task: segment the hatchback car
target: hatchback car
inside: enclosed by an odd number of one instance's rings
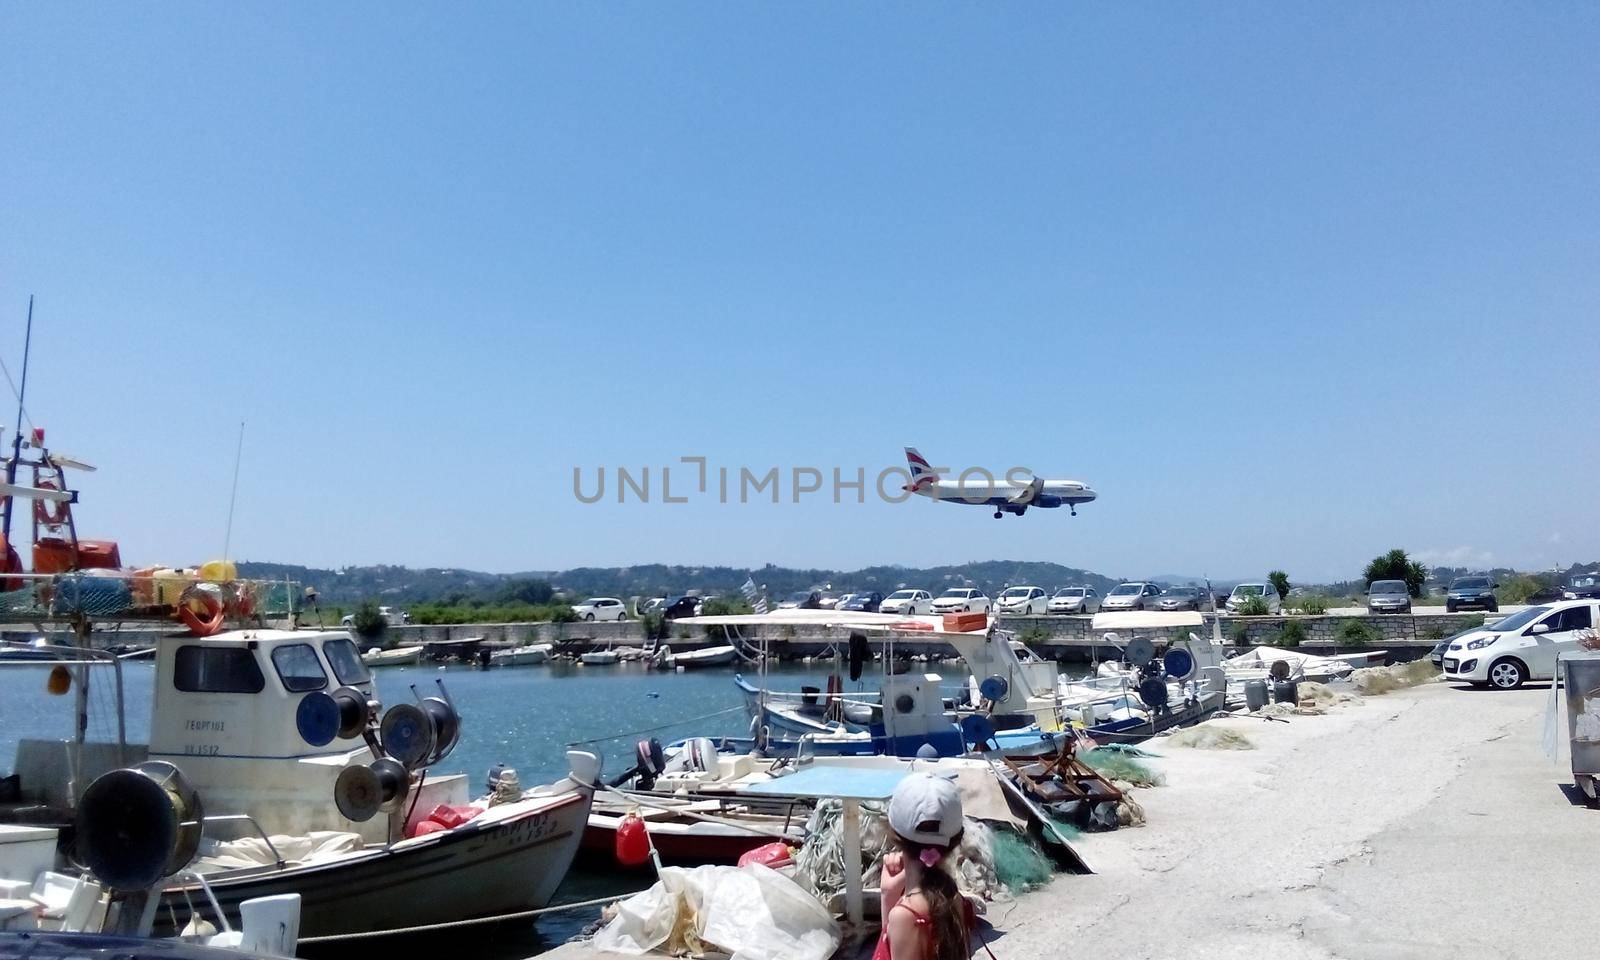
[[[1162,590],[1157,584],[1146,582],[1126,582],[1112,589],[1105,597],[1101,605],[1101,611],[1115,611],[1142,610],[1154,607],[1157,598]]]
[[[1043,615],[1046,611],[1049,599],[1041,588],[1030,586],[1010,587],[1002,592],[996,601],[995,608],[998,613],[1025,616]]]
[[[1067,587],[1058,590],[1051,598],[1047,606],[1048,613],[1071,614],[1083,614],[1094,613],[1100,609],[1100,597],[1092,587]]]
[[[990,598],[980,590],[971,588],[950,588],[932,601],[932,612],[938,614],[964,612],[989,612],[991,605]]]
[[[627,619],[627,610],[622,600],[615,598],[589,598],[573,607],[573,612],[581,619],[587,621],[621,621]]]
[[[835,608],[842,611],[863,612],[877,612],[884,599],[882,594],[875,591],[859,592],[852,594],[848,600],[838,604]]]
[[[932,596],[928,591],[909,589],[896,591],[883,600],[879,607],[881,613],[905,615],[925,614],[931,612]]]
[[[1171,587],[1162,592],[1157,600],[1156,609],[1164,611],[1200,611],[1203,607],[1204,602],[1202,590],[1195,587]]]
[[[1366,592],[1367,596],[1366,605],[1369,614],[1403,613],[1408,614],[1412,612],[1412,601],[1407,584],[1402,580],[1379,580],[1371,583]]]
[[[799,591],[791,594],[777,605],[777,609],[821,609],[821,591],[811,591]]]
[[[1257,598],[1265,603],[1269,615],[1279,615],[1281,611],[1281,601],[1275,589],[1267,583],[1242,583],[1235,586],[1223,604],[1228,613],[1236,613],[1246,604]]]
[[[1461,634],[1451,640],[1443,658],[1442,667],[1446,678],[1501,689],[1515,689],[1528,680],[1550,680],[1554,678],[1558,655],[1578,649],[1581,640],[1593,630],[1597,603],[1592,600],[1577,600],[1530,607],[1497,621]]]
[[[687,617],[698,616],[704,607],[704,598],[684,595],[666,601],[658,610],[664,620],[672,620]]]
[[[1447,613],[1467,608],[1479,608],[1492,612],[1498,612],[1498,601],[1494,590],[1500,585],[1485,577],[1457,577],[1451,581],[1447,592],[1446,603]]]

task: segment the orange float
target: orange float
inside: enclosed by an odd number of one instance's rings
[[[221,598],[212,591],[189,588],[180,599],[177,612],[180,620],[196,636],[204,637],[219,633],[225,623],[225,606]]]

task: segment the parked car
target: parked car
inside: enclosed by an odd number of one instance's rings
[[[972,588],[950,588],[933,600],[931,607],[934,614],[964,612],[990,612],[991,600],[981,590]]]
[[[698,616],[703,608],[704,602],[703,598],[685,595],[673,599],[667,602],[660,608],[660,612],[664,619],[671,620],[687,617]]]
[[[841,610],[859,612],[877,612],[884,599],[883,593],[875,591],[853,593],[847,602],[839,604],[837,609]]]
[[[1528,596],[1524,602],[1530,605],[1545,604],[1554,602],[1564,599],[1564,590],[1560,587],[1543,587]]]
[[[1164,611],[1182,611],[1186,610],[1199,611],[1204,607],[1204,597],[1201,588],[1192,587],[1170,587],[1163,591],[1157,599],[1156,609]]]
[[[1600,598],[1600,572],[1591,572],[1575,575],[1571,578],[1562,593],[1563,599],[1589,599]]]
[[[587,599],[573,606],[573,611],[582,621],[621,621],[627,618],[626,607],[622,600],[615,598],[598,597]]]
[[[1367,598],[1366,603],[1368,614],[1412,613],[1412,600],[1406,583],[1402,580],[1379,580],[1371,583],[1366,592]]]
[[[1594,628],[1596,601],[1585,599],[1530,607],[1502,619],[1459,635],[1449,643],[1442,662],[1445,678],[1501,689],[1515,689],[1528,680],[1553,680],[1558,655],[1578,649],[1580,640]]]
[[[668,598],[662,597],[656,597],[642,600],[637,604],[636,613],[641,617],[651,613],[659,612],[667,603]]]
[[[830,590],[821,592],[819,602],[819,609],[835,609],[842,597],[836,592]]]
[[[896,591],[883,600],[879,607],[880,612],[888,614],[910,615],[931,613],[932,595],[927,590],[908,589]]]
[[[1010,587],[1002,592],[996,601],[995,607],[997,612],[1003,614],[1032,616],[1045,614],[1048,603],[1048,597],[1042,589],[1034,586]]]
[[[1235,586],[1224,603],[1225,610],[1229,613],[1236,613],[1254,597],[1265,601],[1269,615],[1277,615],[1281,613],[1281,601],[1275,589],[1267,583],[1242,583]]]
[[[1494,590],[1499,587],[1499,583],[1494,583],[1487,577],[1457,577],[1451,581],[1446,596],[1446,605],[1447,613],[1470,607],[1483,609],[1492,612],[1498,612],[1498,600]]]
[[[1112,589],[1104,598],[1101,605],[1101,611],[1115,611],[1142,610],[1152,608],[1162,589],[1157,584],[1146,582],[1126,582]]]
[[[1100,610],[1100,597],[1094,589],[1089,587],[1065,587],[1057,591],[1051,598],[1047,605],[1047,612],[1063,614],[1088,614]]]
[[[387,626],[397,626],[411,623],[411,618],[409,612],[398,610],[388,606],[379,606],[378,611],[379,615]],[[347,628],[354,625],[354,614],[346,614],[341,619],[341,626]]]
[[[821,609],[821,591],[812,590],[810,591],[799,591],[791,594],[777,605],[777,609]]]

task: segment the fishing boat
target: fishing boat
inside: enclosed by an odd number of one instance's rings
[[[72,804],[74,790],[55,781],[70,775],[77,782],[146,758],[174,764],[204,799],[206,840],[193,866],[206,880],[180,879],[162,890],[154,928],[158,935],[176,934],[212,897],[232,921],[244,900],[288,892],[302,897],[301,934],[312,938],[496,916],[547,904],[578,850],[599,770],[599,760],[589,753],[569,752],[569,777],[549,786],[471,800],[465,776],[424,775],[427,766],[447,756],[461,727],[447,696],[414,696],[380,712],[376,684],[347,633],[248,629],[206,637],[164,636],[158,644],[148,746],[80,744],[64,764],[56,743],[22,740],[16,765],[22,792],[39,805]]]
[[[408,645],[387,649],[372,647],[365,651],[361,657],[363,663],[370,667],[397,666],[413,666],[420,663],[424,649],[424,645]]]
[[[666,665],[672,668],[690,669],[729,665],[738,658],[739,651],[732,643],[679,652],[669,652],[665,659]]]
[[[608,645],[605,649],[589,651],[579,656],[579,662],[586,665],[612,665],[620,662],[622,654]]]
[[[493,652],[490,658],[492,666],[521,666],[543,664],[550,659],[553,649],[553,643],[534,643]]]

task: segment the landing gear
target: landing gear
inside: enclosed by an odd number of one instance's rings
[[[1070,516],[1076,516],[1075,505],[1069,504]]]
[[[1004,513],[1000,510],[996,510],[993,515],[994,519],[1001,519]]]

